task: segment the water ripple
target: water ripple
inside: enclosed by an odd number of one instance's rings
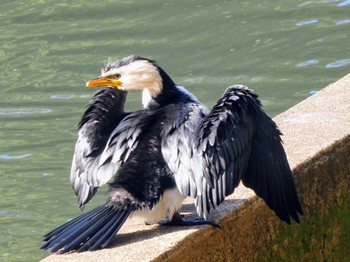
[[[350,19],[344,19],[346,20],[341,20],[336,22],[336,25],[341,25],[350,23]]]
[[[198,77],[194,78],[187,78],[183,80],[183,82],[188,83],[194,84],[197,83],[201,83],[203,81],[204,77]]]
[[[50,99],[59,99],[57,100],[62,99],[70,99],[74,97],[74,95],[60,94],[58,95],[54,95],[50,96]]]
[[[308,61],[304,61],[297,64],[296,67],[303,67],[316,64],[320,61],[317,60],[306,60]]]
[[[19,115],[36,114],[44,114],[49,113],[53,110],[49,109],[31,108],[18,108],[14,109],[8,108],[0,108],[0,115]]]
[[[308,94],[310,94],[312,95],[317,93],[321,90],[312,90],[308,92],[310,93]]]
[[[9,154],[0,155],[0,159],[8,160],[21,159],[31,156],[33,154],[27,153],[29,154],[15,155],[7,155]]]
[[[342,59],[344,60],[339,60],[328,64],[324,66],[326,67],[324,68],[336,68],[344,66],[350,64],[350,59]]]
[[[313,20],[304,21],[296,23],[296,26],[303,26],[316,23],[319,21],[316,19],[311,19]]]
[[[323,3],[334,3],[340,1],[338,0],[324,0]]]
[[[350,0],[346,0],[346,1],[339,3],[340,4],[336,5],[340,7],[350,5]]]

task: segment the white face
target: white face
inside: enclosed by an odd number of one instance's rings
[[[108,77],[112,76],[117,77],[122,84],[119,88],[127,90],[148,90],[148,93],[153,97],[157,96],[161,91],[162,87],[162,80],[158,70],[154,65],[147,61],[143,60],[137,60],[133,62],[124,66],[112,69],[106,72],[102,71],[101,73],[101,77]]]

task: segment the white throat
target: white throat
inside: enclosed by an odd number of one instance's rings
[[[150,89],[147,88],[143,90],[142,95],[142,100],[143,108],[147,108],[150,103],[153,99],[154,92],[153,91],[153,95]],[[155,95],[157,95],[156,93]]]

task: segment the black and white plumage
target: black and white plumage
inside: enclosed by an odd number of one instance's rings
[[[70,180],[73,188],[78,198],[79,206],[83,207],[94,195],[100,186],[109,182],[109,197],[106,203],[67,222],[44,236],[46,243],[42,248],[60,252],[94,250],[108,246],[113,240],[117,232],[129,216],[137,214],[144,216],[146,222],[156,222],[164,218],[170,221],[174,218],[184,199],[189,196],[194,198],[198,215],[207,219],[210,210],[217,207],[227,196],[231,194],[241,181],[256,192],[276,214],[282,220],[290,224],[292,218],[299,223],[298,213],[302,214],[292,175],[282,144],[279,131],[276,125],[264,112],[256,94],[245,86],[232,86],[228,88],[211,111],[204,106],[191,94],[183,88],[176,86],[170,77],[154,61],[136,56],[131,56],[120,60],[108,61],[99,78],[88,81],[86,86],[106,86],[96,92],[78,126],[78,138],[73,159]],[[124,112],[124,105],[128,91],[134,89],[143,90],[143,109],[133,112]]]

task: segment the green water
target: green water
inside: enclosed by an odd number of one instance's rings
[[[36,261],[48,254],[39,250],[41,235],[81,212],[76,207],[76,200],[69,184],[68,177],[75,139],[75,128],[85,105],[93,93],[93,89],[85,88],[85,80],[99,75],[99,69],[108,57],[119,58],[133,53],[156,59],[178,84],[185,86],[210,108],[228,85],[235,83],[248,85],[259,93],[267,111],[272,117],[309,96],[314,92],[350,72],[350,1],[177,1],[105,1],[2,0],[0,4],[0,138],[0,261]],[[128,110],[140,107],[140,94],[135,92],[128,95]],[[102,190],[87,208],[103,203],[105,196]]]

